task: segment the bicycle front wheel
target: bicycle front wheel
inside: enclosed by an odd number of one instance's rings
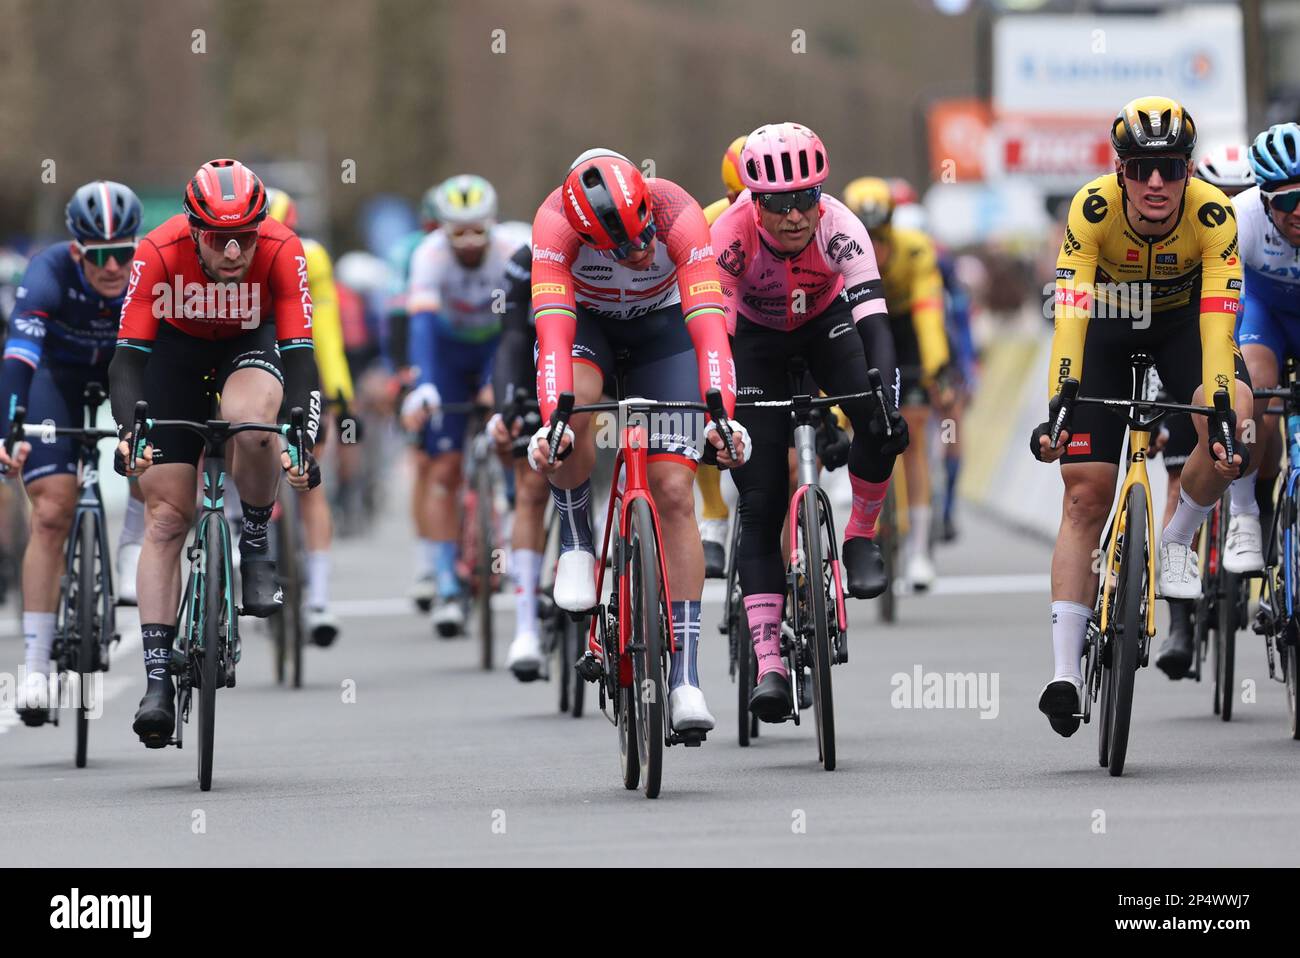
[[[202,527],[203,594],[202,649],[196,664],[199,676],[199,729],[198,774],[201,791],[207,791],[211,789],[215,738],[215,705],[219,665],[223,654],[224,630],[228,624],[227,603],[229,584],[226,579],[225,554],[222,537],[225,532],[224,517],[210,514]]]
[[[475,474],[476,509],[475,524],[476,545],[475,566],[475,595],[481,647],[480,663],[483,670],[491,670],[493,665],[493,621],[492,602],[494,569],[493,556],[495,548],[495,494],[490,460],[479,461]]]
[[[810,656],[819,758],[827,772],[835,769],[836,754],[831,666],[833,659],[832,638],[825,585],[828,578],[823,564],[828,562],[829,548],[823,537],[829,530],[829,516],[823,514],[823,502],[815,489],[808,489],[799,502],[799,529],[804,566],[802,578],[803,606],[807,618],[802,624]]]
[[[1147,556],[1146,499],[1142,488],[1135,485],[1129,491],[1118,580],[1116,584],[1111,626],[1113,633],[1110,661],[1111,675],[1108,762],[1108,770],[1111,776],[1122,776],[1127,752],[1135,677],[1139,662],[1139,651],[1145,623]]]
[[[647,798],[656,798],[660,792],[665,729],[665,684],[664,680],[665,626],[672,620],[663,600],[658,559],[658,545],[650,507],[645,499],[637,499],[631,504],[628,562],[630,605],[631,642],[628,650],[632,657],[633,685],[631,691],[635,704],[638,758],[640,765],[642,787]]]
[[[96,583],[98,544],[97,518],[93,512],[83,512],[75,541],[75,571],[76,594],[74,598],[77,635],[76,648],[77,700],[74,704],[76,732],[76,767],[84,769],[87,759],[89,717],[87,707],[94,671],[99,639],[96,617],[97,602]]]

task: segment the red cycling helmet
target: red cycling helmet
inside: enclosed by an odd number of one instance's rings
[[[585,244],[615,259],[624,259],[633,252],[645,249],[655,234],[651,194],[639,170],[627,157],[609,150],[598,148],[585,152],[574,161],[561,189],[561,200],[567,220]]]
[[[193,228],[209,230],[240,230],[254,227],[266,217],[268,208],[267,192],[258,176],[240,162],[232,159],[215,159],[201,166],[190,181],[184,196],[183,208]]]

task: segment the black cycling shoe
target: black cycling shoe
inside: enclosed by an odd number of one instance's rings
[[[36,707],[20,707],[16,709],[17,713],[24,724],[29,727],[39,727],[47,723],[50,719],[50,711],[48,708]]]
[[[847,587],[851,596],[860,599],[870,599],[881,595],[889,584],[885,571],[884,562],[878,545],[871,539],[863,536],[846,539],[843,549],[843,557],[847,572]]]
[[[256,558],[244,557],[241,562],[242,594],[243,601],[241,609],[243,614],[263,618],[268,617],[283,608],[283,590],[276,580],[276,570],[274,561],[268,558]]]
[[[726,574],[726,566],[725,547],[720,543],[705,539],[703,545],[706,578],[722,579]]]
[[[1156,666],[1172,680],[1180,680],[1188,675],[1194,655],[1194,644],[1192,623],[1193,602],[1189,600],[1170,600],[1170,629],[1156,660]]]
[[[133,730],[139,737],[143,744],[150,748],[162,748],[169,744],[174,731],[176,717],[174,699],[174,691],[171,680],[160,683],[150,683],[148,690],[142,699],[134,720]]]
[[[778,723],[785,721],[794,708],[790,680],[778,671],[769,671],[762,676],[751,694],[749,706],[752,713],[763,722]]]
[[[1064,737],[1070,737],[1079,728],[1080,720],[1076,713],[1080,712],[1078,688],[1068,680],[1055,680],[1047,685],[1041,694],[1038,707],[1048,718],[1053,730]]]

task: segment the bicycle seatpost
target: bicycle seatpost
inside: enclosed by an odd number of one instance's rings
[[[733,442],[733,431],[727,418],[721,392],[717,387],[708,390],[706,397],[706,405],[720,435],[723,439],[729,458],[736,459],[736,452]]]
[[[556,461],[559,445],[575,404],[575,395],[571,392],[561,392],[558,398],[557,406],[552,415],[547,440],[549,448],[548,457],[548,464],[552,464]]]

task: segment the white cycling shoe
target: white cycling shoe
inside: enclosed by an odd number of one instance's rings
[[[1238,574],[1262,570],[1264,566],[1262,550],[1262,535],[1259,515],[1233,515],[1230,519],[1223,558],[1223,566],[1227,571]]]
[[[123,543],[119,545],[117,556],[117,600],[121,605],[137,605],[137,575],[138,563],[141,551],[141,543]]]
[[[936,579],[936,572],[933,564],[928,556],[922,552],[918,552],[911,557],[907,566],[907,580],[914,591],[919,592],[924,592],[932,588]]]
[[[580,548],[561,553],[559,557],[553,590],[555,604],[566,611],[583,612],[595,607],[597,603],[595,580],[595,555]]]
[[[440,600],[433,610],[431,618],[434,634],[441,638],[454,638],[464,634],[465,618],[459,597],[450,599]]]
[[[534,631],[517,634],[508,649],[506,667],[521,681],[532,681],[539,677],[544,656],[538,635]]]
[[[695,729],[707,731],[715,728],[715,721],[708,709],[703,693],[698,687],[684,683],[671,691],[669,702],[671,720],[673,729],[679,732]]]
[[[1202,593],[1199,570],[1199,556],[1189,547],[1178,543],[1162,541],[1159,547],[1159,565],[1157,585],[1157,597],[1167,599],[1198,599]]]

